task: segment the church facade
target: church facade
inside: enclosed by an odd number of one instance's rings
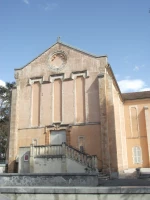
[[[76,172],[77,167],[81,173],[82,169],[74,163],[83,164],[86,170],[85,166],[92,167],[93,169],[105,172],[113,176],[122,176],[129,172],[131,172],[140,167],[149,168],[150,164],[150,91],[145,92],[127,93],[123,94],[121,93],[110,65],[107,60],[107,56],[96,56],[85,52],[58,41],[52,46],[32,61],[22,68],[15,70],[16,87],[12,92],[11,119],[9,144],[8,167],[9,172],[27,172],[31,173],[42,172]],[[63,161],[67,164],[61,164],[65,156],[69,160]],[[21,166],[28,166],[22,171]],[[76,161],[72,164],[69,159]],[[75,170],[69,166],[76,166]],[[44,168],[47,164],[49,168]],[[57,160],[61,157],[61,161]]]

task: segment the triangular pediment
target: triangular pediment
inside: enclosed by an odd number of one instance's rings
[[[22,67],[21,68],[17,68],[14,70],[20,70],[24,68],[33,62],[37,59],[43,56],[44,54],[52,49],[58,49],[54,52],[59,51],[60,48],[61,50],[61,46],[72,50],[85,55],[89,56],[94,58],[107,57],[107,55],[103,55],[99,56],[89,53],[85,51],[72,46],[61,42],[57,42],[43,52],[36,57],[28,63]]]

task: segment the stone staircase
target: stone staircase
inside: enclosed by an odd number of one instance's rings
[[[102,180],[106,181],[104,180],[109,180],[110,178],[110,176],[101,172],[99,172],[98,179],[101,181]]]
[[[92,155],[92,156],[84,152],[82,152],[75,148],[65,143],[61,143],[63,144],[55,145],[38,145],[34,146],[32,143],[30,149],[30,154],[32,158],[66,158],[70,160],[74,161],[79,164],[83,166],[86,173],[97,172],[98,172],[97,167],[97,157],[96,155]]]
[[[142,179],[148,179],[149,181],[150,177],[150,168],[137,168],[136,170],[137,174],[137,178]]]

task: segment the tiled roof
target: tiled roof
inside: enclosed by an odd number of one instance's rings
[[[150,91],[144,91],[142,92],[125,93],[122,93],[122,96],[124,100],[132,100],[141,99],[150,98]]]

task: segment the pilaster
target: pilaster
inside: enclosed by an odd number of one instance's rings
[[[99,96],[100,114],[101,132],[101,142],[100,140],[101,146],[101,150],[102,156],[101,154],[102,162],[102,167],[104,172],[110,173],[110,164],[109,147],[108,135],[107,122],[107,118],[106,101],[106,74],[101,74],[98,76],[99,90]]]
[[[34,146],[32,143],[30,146],[30,173],[34,173]]]
[[[147,137],[148,147],[149,161],[149,168],[150,166],[150,117],[149,110],[148,106],[146,106],[144,107],[145,117],[146,127]]]

